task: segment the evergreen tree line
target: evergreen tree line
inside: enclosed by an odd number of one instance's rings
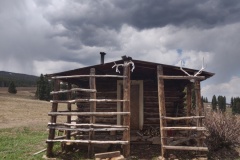
[[[215,94],[212,99],[212,109],[213,111],[217,111],[218,108],[221,112],[225,112],[226,110],[226,97],[224,96],[218,95],[220,96],[216,97]]]
[[[50,92],[54,90],[53,81],[50,81],[45,77],[41,74],[38,81],[37,82],[37,88],[35,96],[40,100],[44,100],[48,101],[52,99],[53,98],[51,94],[50,96]],[[61,93],[63,94],[59,94],[58,97],[59,100],[67,100],[67,93]],[[68,84],[62,83],[60,85],[60,89],[62,90],[66,90],[68,88],[67,85]]]
[[[202,102],[207,103],[208,103],[208,98],[207,97],[203,97],[202,95],[201,100],[202,98]]]
[[[31,87],[36,86],[36,82],[38,77],[37,76],[22,74],[18,73],[14,73],[2,71],[0,71],[0,87],[9,87],[12,81],[14,83],[16,87]]]
[[[49,82],[47,78],[42,75],[44,74],[41,74],[38,81],[37,82],[37,89],[35,95],[39,100],[47,100],[47,101],[51,99],[51,97],[50,92],[51,92],[53,87],[51,83],[52,82]]]
[[[231,103],[232,113],[235,114],[240,114],[240,97],[232,97],[231,99]]]

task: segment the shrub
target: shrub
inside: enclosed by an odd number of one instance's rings
[[[220,112],[209,112],[206,116],[205,122],[205,126],[207,129],[207,137],[206,142],[209,149],[215,151],[225,147],[225,148],[229,148],[233,146],[236,146],[240,144],[240,117],[228,114],[224,114]]]
[[[12,80],[8,88],[8,92],[14,94],[18,93],[17,92],[16,87],[13,81]]]

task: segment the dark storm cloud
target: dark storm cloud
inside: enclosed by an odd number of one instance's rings
[[[119,1],[115,0],[111,1],[75,1],[67,1],[66,5],[62,8],[64,9],[58,11],[63,13],[61,14],[48,15],[47,18],[53,23],[60,23],[70,30],[75,30],[82,27],[86,27],[90,29],[93,27],[97,27],[109,29],[118,29],[125,23],[133,26],[139,29],[145,29],[149,28],[162,27],[170,24],[178,26],[212,27],[229,23],[233,23],[240,20],[240,2],[237,0],[203,0],[199,1],[183,0],[152,0],[148,1],[144,0],[123,0]],[[83,16],[81,13],[82,11],[87,11]]]
[[[142,0],[141,2],[134,4],[136,5],[131,12],[132,14],[130,23],[140,29],[156,27],[161,27],[166,25],[170,25],[193,27],[191,26],[197,27],[204,28],[215,27],[216,25],[220,25],[231,22],[230,23],[238,21],[240,18],[236,15],[240,13],[240,5],[239,1],[235,0],[226,1],[224,0],[203,0],[199,1],[179,0],[171,0],[167,1],[163,0],[158,0],[146,1]]]
[[[223,25],[230,23],[234,23],[240,20],[240,2],[237,0],[203,0],[199,1],[185,0],[152,0],[148,1],[144,0],[132,0],[94,1],[84,0],[80,1],[77,0],[73,1],[67,1],[59,8],[53,11],[52,10],[44,12],[44,17],[53,25],[60,25],[66,30],[58,32],[55,36],[60,36],[67,37],[76,42],[70,43],[65,42],[64,46],[71,50],[77,50],[81,49],[82,45],[89,46],[109,47],[118,48],[120,47],[117,35],[124,24],[130,25],[139,30],[162,27],[169,25],[173,25],[179,27],[193,27],[205,29]],[[41,5],[51,5],[51,3],[36,1],[36,3],[41,3]]]

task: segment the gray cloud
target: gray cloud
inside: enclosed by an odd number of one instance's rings
[[[61,25],[64,29],[64,31],[60,31],[54,35],[59,36],[67,37],[75,42],[65,43],[64,46],[71,50],[77,50],[81,49],[82,45],[90,46],[109,47],[114,47],[119,48],[119,42],[117,38],[117,34],[124,24],[129,25],[140,30],[162,27],[169,25],[173,25],[179,27],[192,27],[205,29],[209,29],[227,24],[238,22],[240,18],[238,15],[240,14],[240,3],[236,0],[231,0],[227,1],[223,0],[210,0],[194,1],[186,0],[182,1],[172,0],[168,1],[162,0],[156,0],[148,1],[142,0],[136,1],[132,0],[110,1],[74,1],[67,1],[63,3],[61,7],[55,10],[49,9],[44,10],[44,16],[51,25]],[[54,3],[48,3],[49,7],[54,7]],[[37,4],[44,3],[41,1],[36,1]]]
[[[238,62],[240,58],[239,50],[240,38],[238,35],[240,28],[240,2],[237,0],[204,0],[199,1],[185,0],[153,0],[149,1],[143,0],[99,0],[95,1],[83,0],[24,0],[20,1],[10,0],[1,0],[0,5],[0,70],[14,71],[32,74],[38,74],[42,72],[50,73],[56,71],[72,69],[79,66],[93,65],[99,63],[99,52],[103,51],[108,53],[106,57],[106,61],[113,61],[120,58],[123,55],[128,55],[137,59],[151,61],[173,65],[179,64],[180,59],[186,60],[186,67],[195,68],[199,68],[201,64],[201,60],[204,55],[207,65],[207,70],[215,72],[216,76],[207,81],[206,85],[208,89],[214,86],[212,90],[216,90],[218,84],[225,88],[226,84],[233,84],[239,79],[240,75],[239,70],[240,66]],[[182,49],[182,53],[177,52]],[[236,95],[236,89],[233,94]]]
[[[239,22],[240,4],[238,0],[209,0],[195,1],[185,0],[181,1],[175,0],[171,0],[167,1],[163,0],[154,0],[148,1],[142,0],[134,1],[136,0],[106,1],[88,1],[68,1],[62,9],[45,15],[51,23],[62,23],[68,30],[74,30],[87,24],[100,28],[117,29],[121,28],[122,24],[126,23],[139,29],[145,29],[149,28],[162,27],[170,24],[178,26],[178,25],[183,26],[205,27],[209,28],[214,27],[217,25],[223,25],[227,23]]]

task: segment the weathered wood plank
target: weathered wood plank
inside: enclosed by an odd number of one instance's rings
[[[53,155],[53,151],[52,153],[53,147],[54,144],[50,142],[51,143],[47,143],[47,149],[46,156],[48,157],[52,157]],[[58,80],[54,80],[54,91],[59,91],[60,87],[60,81]],[[54,139],[55,135],[55,129],[50,129],[49,132],[48,139]],[[54,112],[57,112],[58,108],[58,103],[54,103],[53,105],[52,103],[52,110],[50,111]],[[51,116],[50,121],[52,123],[56,123],[57,117],[58,116]],[[57,100],[58,99],[58,95],[53,95],[53,100]]]
[[[62,79],[77,78],[84,78],[93,77],[100,78],[98,77],[102,78],[100,77],[104,78],[102,77],[107,78],[124,78],[124,76],[116,75],[73,75],[69,76],[59,76],[51,77],[51,79]]]
[[[196,147],[182,146],[168,146],[164,145],[166,146],[161,146],[165,149],[178,150],[187,150],[202,151],[208,151],[208,148],[206,147]]]
[[[114,127],[110,128],[74,128],[62,127],[54,126],[50,126],[47,128],[52,129],[64,130],[69,131],[79,131],[86,132],[101,131],[125,131],[129,129],[125,128],[112,128]]]
[[[67,139],[70,139],[71,137],[71,131],[67,131],[66,136]],[[68,111],[71,112],[72,108],[71,104],[69,104],[71,103],[67,104]],[[68,100],[71,100],[71,92],[68,92],[67,94]],[[71,123],[71,116],[67,116],[67,123]],[[68,90],[71,90],[71,86],[72,87],[70,83],[68,83]]]
[[[95,77],[93,77],[95,74],[95,68],[91,68],[90,71],[90,75],[91,77],[89,79],[89,83],[90,89],[96,90],[96,84]],[[94,150],[94,146],[90,144],[88,146],[88,158],[91,158],[93,156]],[[90,112],[95,112],[96,114],[96,101],[92,101],[91,103],[90,101]],[[95,139],[94,138],[94,134],[95,136],[94,130],[91,129],[89,133],[89,140]],[[93,115],[90,116],[90,120],[89,122],[94,124],[96,120],[95,116]],[[92,92],[91,94],[90,92],[90,99],[96,99],[96,92]]]
[[[95,144],[122,144],[124,145],[130,143],[127,141],[106,141],[90,140],[62,140],[64,139],[54,140],[49,139],[45,142],[56,142],[71,143],[79,143],[90,144],[88,143]]]
[[[130,77],[130,66],[129,66],[127,61],[125,61],[124,64],[123,74],[125,78],[123,80],[123,97],[125,101],[123,104],[123,112],[130,112],[130,89],[131,87],[130,82],[131,84]],[[130,143],[127,143],[127,144],[123,146],[123,153],[124,157],[128,158],[130,155]],[[131,127],[130,126],[130,115],[126,115],[128,116],[123,116],[123,125]],[[126,141],[130,142],[130,130],[128,130],[123,132],[123,140]]]
[[[204,131],[207,129],[204,127],[162,127],[162,130],[193,130],[200,131]]]
[[[73,88],[71,89],[66,90],[54,91],[50,92],[51,95],[58,94],[66,93],[78,91],[89,92],[97,92],[96,89],[89,89],[77,88]]]
[[[110,127],[117,128],[129,128],[128,126],[118,125],[114,125],[100,124],[86,123],[77,124],[67,123],[48,123],[49,126],[63,126],[61,125],[68,126],[75,126],[82,127],[80,126],[85,127],[83,126],[88,127],[105,127],[105,128],[107,127],[112,128]]]
[[[74,100],[52,100],[49,102],[54,103],[71,103],[86,102],[125,102],[126,100],[111,99],[76,99]]]
[[[71,116],[69,115],[74,116],[81,116],[79,115],[88,116],[102,116],[117,115],[130,115],[130,112],[49,112],[48,115],[51,116]]]
[[[166,121],[162,119],[160,119],[162,116],[166,116],[165,103],[164,85],[164,83],[163,79],[158,78],[161,76],[163,76],[163,68],[160,64],[159,66],[157,66],[158,85],[158,94],[159,112],[160,128],[161,137],[165,137],[167,135],[166,130],[165,132],[162,128],[167,125]],[[162,146],[166,145],[167,142],[166,139],[161,139],[161,144]],[[164,158],[165,156],[165,148],[161,147],[161,153]]]
[[[205,116],[196,116],[182,117],[163,117],[165,116],[161,117],[162,119],[169,120],[185,120],[194,119],[198,119],[205,118]]]
[[[120,152],[121,151],[115,151],[113,152],[108,152],[95,154],[95,158],[105,159],[106,158],[110,158],[117,157],[121,155]]]
[[[193,79],[204,80],[205,78],[205,76],[178,76],[164,75],[160,75],[159,78],[164,79],[180,79],[178,80],[183,79],[189,80]]]

